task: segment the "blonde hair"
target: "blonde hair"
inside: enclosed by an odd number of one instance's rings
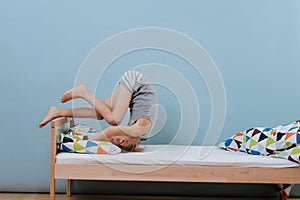
[[[142,148],[137,146],[139,146],[139,142],[138,144],[132,144],[125,147],[118,146],[122,149],[123,152],[142,152],[145,150]]]

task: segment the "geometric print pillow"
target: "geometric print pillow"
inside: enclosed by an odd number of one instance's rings
[[[291,123],[274,127],[259,127],[251,128],[245,131],[236,133],[231,137],[225,140],[218,145],[220,148],[236,152],[238,151],[254,155],[264,155],[279,158],[284,158],[300,164],[300,150],[299,146],[300,142],[300,120]]]
[[[121,149],[113,143],[105,141],[93,141],[88,139],[90,138],[97,133],[97,131],[83,124],[78,124],[73,127],[69,129],[67,133],[61,133],[60,136],[57,141],[59,148],[60,151],[73,152],[79,153],[94,154],[111,154],[109,155],[117,154],[121,152]]]
[[[63,143],[61,144],[60,149],[62,151],[79,153],[90,154],[108,154],[112,155],[117,154],[121,152],[121,149],[117,146],[109,142],[103,141],[95,141],[85,140],[81,140],[79,141]]]

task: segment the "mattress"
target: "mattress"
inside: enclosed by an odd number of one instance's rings
[[[251,155],[239,152],[230,152],[219,148],[215,146],[191,146],[169,145],[142,145],[143,152],[138,152],[122,153],[115,155],[91,154],[85,154],[61,152],[56,157],[56,163],[59,164],[122,164],[149,165],[191,165],[214,166],[248,167],[267,167],[276,168],[295,167],[299,167],[299,164],[283,159],[269,157],[265,156]]]

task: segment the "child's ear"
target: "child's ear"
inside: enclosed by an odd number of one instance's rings
[[[119,146],[124,147],[126,146],[127,142],[125,139],[121,139],[119,145]]]

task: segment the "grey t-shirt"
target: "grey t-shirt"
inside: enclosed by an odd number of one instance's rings
[[[156,109],[157,99],[155,90],[153,88],[145,76],[139,72],[137,71],[132,70],[128,71],[122,76],[119,83],[129,90],[132,94],[132,96],[131,101],[129,106],[130,110],[130,119],[128,123],[128,125],[132,125],[139,119],[144,118],[149,119],[152,123],[152,127],[155,120],[156,114]],[[142,139],[147,139],[149,136],[150,129],[146,134],[140,137]]]

